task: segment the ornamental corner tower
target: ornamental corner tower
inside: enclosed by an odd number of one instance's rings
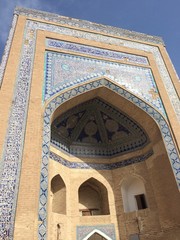
[[[161,38],[81,20],[74,19],[53,14],[29,9],[16,8],[11,28],[0,68],[0,156],[0,239],[5,240],[127,240],[180,240],[180,161],[179,157],[180,137],[180,105],[179,101],[180,85],[179,81]]]

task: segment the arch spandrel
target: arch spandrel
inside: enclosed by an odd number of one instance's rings
[[[91,81],[96,78],[109,78],[113,82],[124,88],[146,101],[150,104],[155,108],[159,110],[164,117],[167,117],[155,82],[151,69],[146,67],[131,65],[124,63],[112,62],[109,60],[98,60],[94,58],[84,57],[77,55],[73,55],[48,51],[46,51],[45,60],[46,58],[46,73],[44,87],[44,100],[46,101],[56,94],[70,88],[86,82]],[[72,47],[78,44],[71,43]]]

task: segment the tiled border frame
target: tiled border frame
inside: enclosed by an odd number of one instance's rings
[[[96,41],[114,44],[120,46],[120,45],[135,49],[144,50],[152,53],[154,56],[160,73],[168,94],[173,106],[180,120],[180,107],[178,98],[160,53],[158,47],[116,38],[91,32],[86,32],[66,27],[59,26],[28,20],[27,19],[24,37],[24,41],[27,40],[28,44],[23,45],[21,58],[19,66],[19,72],[17,76],[14,94],[14,103],[12,106],[9,121],[9,128],[7,129],[6,140],[4,146],[4,150],[2,158],[1,170],[0,201],[2,211],[0,217],[0,238],[9,240],[13,239],[14,223],[18,190],[24,139],[30,88],[35,45],[36,43],[36,31],[39,29],[62,34],[69,36],[73,36]],[[12,41],[17,19],[17,15],[21,14],[31,18],[34,17],[48,21],[52,21],[64,24],[75,27],[81,25],[81,21],[61,17],[32,10],[16,9],[13,25],[4,55],[3,61],[1,67],[1,72],[4,72]],[[119,30],[118,35],[149,42],[162,43],[160,39],[140,34],[136,38],[136,33],[123,30]],[[180,164],[177,160],[177,151],[173,152],[174,148],[171,137],[167,136],[168,150],[170,154],[170,158],[174,164],[174,171],[179,175]],[[99,25],[96,30],[96,25],[86,22],[85,28],[94,31],[101,31],[107,34],[111,34],[116,36],[117,29],[109,27],[109,32],[104,32],[107,30],[103,26]],[[164,130],[166,131],[170,134],[169,130]],[[47,226],[43,225],[42,229]],[[3,77],[2,73],[0,81]]]
[[[45,30],[50,30],[54,29],[54,32],[60,32],[63,34],[71,36],[76,36],[76,34],[81,38],[89,39],[97,41],[102,42],[125,46],[136,49],[145,51],[150,52],[154,55],[156,62],[158,68],[165,87],[171,101],[172,105],[180,122],[180,108],[179,99],[173,85],[169,74],[167,70],[158,47],[138,42],[134,42],[134,40],[148,42],[158,44],[164,44],[164,43],[161,37],[147,35],[147,34],[140,33],[123,29],[109,26],[105,26],[100,24],[95,24],[91,22],[75,19],[70,18],[62,16],[55,14],[29,9],[20,8],[16,8],[14,13],[18,15],[20,14],[32,18],[40,19],[57,23],[68,26],[73,29],[68,29],[65,27],[59,27],[51,25],[51,27]],[[82,32],[78,30],[74,30],[72,27],[87,30],[92,32]],[[119,37],[133,39],[130,41],[116,38],[117,36]],[[96,34],[92,35],[94,31],[98,33],[100,32],[105,35]],[[107,36],[105,36],[110,34],[115,36],[115,38]],[[55,29],[59,28],[59,30],[55,30]]]
[[[74,19],[70,17],[61,16],[56,14],[40,11],[39,10],[29,9],[17,7],[15,10],[15,13],[30,17],[33,17],[37,19],[40,19],[56,23],[63,24],[67,24],[72,27],[75,27],[83,29],[88,29],[91,31],[97,31],[102,33],[107,34],[111,33],[112,35],[117,36],[129,38],[133,40],[137,40],[144,41],[152,43],[163,44],[163,41],[161,37],[153,36],[142,33],[137,32],[124,29],[105,25],[93,23],[88,21],[76,19]]]
[[[84,53],[90,55],[94,57],[99,57],[99,56],[106,59],[107,58],[113,60],[122,60],[127,59],[127,62],[134,64],[132,63],[148,66],[149,64],[147,57],[135,55],[135,54],[126,53],[122,52],[118,52],[111,50],[102,49],[102,48],[86,46],[82,44],[76,43],[72,43],[60,40],[51,39],[47,38],[46,41],[46,46],[50,48],[60,49],[67,50],[77,53]]]
[[[71,162],[63,158],[51,151],[50,150],[49,156],[50,158],[66,167],[73,169],[86,169],[105,170],[111,170],[124,167],[129,165],[139,163],[144,161],[153,155],[153,150],[151,150],[145,153],[145,154],[130,158],[130,159],[123,160],[119,162],[111,163],[107,164],[103,163],[95,163],[75,162]]]
[[[45,240],[46,238],[47,213],[48,189],[48,166],[50,150],[49,151],[50,145],[50,131],[51,117],[55,110],[62,104],[71,99],[75,97],[98,88],[103,87],[107,88],[131,102],[135,104],[139,108],[146,112],[150,117],[152,117],[157,124],[160,129],[165,145],[174,174],[179,188],[180,188],[180,162],[176,148],[174,144],[170,129],[166,121],[160,113],[152,107],[134,95],[107,79],[99,79],[85,83],[79,86],[75,87],[60,94],[51,100],[47,105],[44,114],[43,139],[42,154],[41,177],[40,183],[39,216],[39,221],[41,221],[39,228],[39,232],[38,239]]]
[[[10,240],[13,239],[14,225],[17,199],[21,167],[22,157],[24,145],[25,130],[26,126],[27,112],[30,91],[32,70],[35,45],[36,37],[36,31],[33,35],[28,32],[28,26],[26,26],[24,33],[24,41],[28,38],[28,44],[23,44],[21,58],[19,63],[19,67],[14,91],[13,98],[10,115],[9,116],[8,125],[5,142],[4,143],[1,163],[0,168],[0,204],[1,208],[0,217],[0,239],[6,239]],[[13,37],[13,32],[11,37],[5,50],[5,64],[7,63],[7,61]],[[14,31],[17,19],[16,15],[14,19],[14,24],[13,31]],[[6,66],[7,65],[2,65],[1,71],[4,72]]]

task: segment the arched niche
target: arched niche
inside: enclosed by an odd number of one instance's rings
[[[53,193],[52,206],[52,212],[62,214],[66,214],[66,187],[64,182],[60,175],[59,174],[55,176],[54,176],[51,181],[51,192]]]
[[[123,201],[124,212],[130,212],[148,208],[147,202],[147,199],[144,182],[139,177],[135,176],[129,176],[122,182],[121,186],[121,190]]]
[[[108,193],[106,188],[102,183],[97,180],[93,178],[91,178],[89,179],[80,185],[78,193],[79,197],[79,212],[81,216],[103,215],[108,215],[109,213],[109,208]]]

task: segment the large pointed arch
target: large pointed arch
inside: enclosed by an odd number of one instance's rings
[[[48,174],[49,149],[50,143],[50,126],[53,115],[56,109],[64,103],[71,99],[75,97],[103,87],[106,88],[134,104],[139,108],[149,115],[156,123],[160,130],[162,138],[165,144],[165,148],[166,148],[173,171],[179,188],[180,188],[180,170],[179,172],[180,163],[178,155],[174,141],[171,132],[170,128],[167,122],[164,118],[161,113],[152,106],[147,103],[143,100],[124,89],[110,80],[105,78],[101,79],[95,79],[68,90],[57,95],[48,101],[45,107],[44,115],[43,138],[42,158],[41,179],[40,193],[39,206],[39,218],[42,222],[39,227],[39,231],[45,231],[46,227],[46,218],[47,198],[47,194],[46,194],[48,186],[47,182]]]

